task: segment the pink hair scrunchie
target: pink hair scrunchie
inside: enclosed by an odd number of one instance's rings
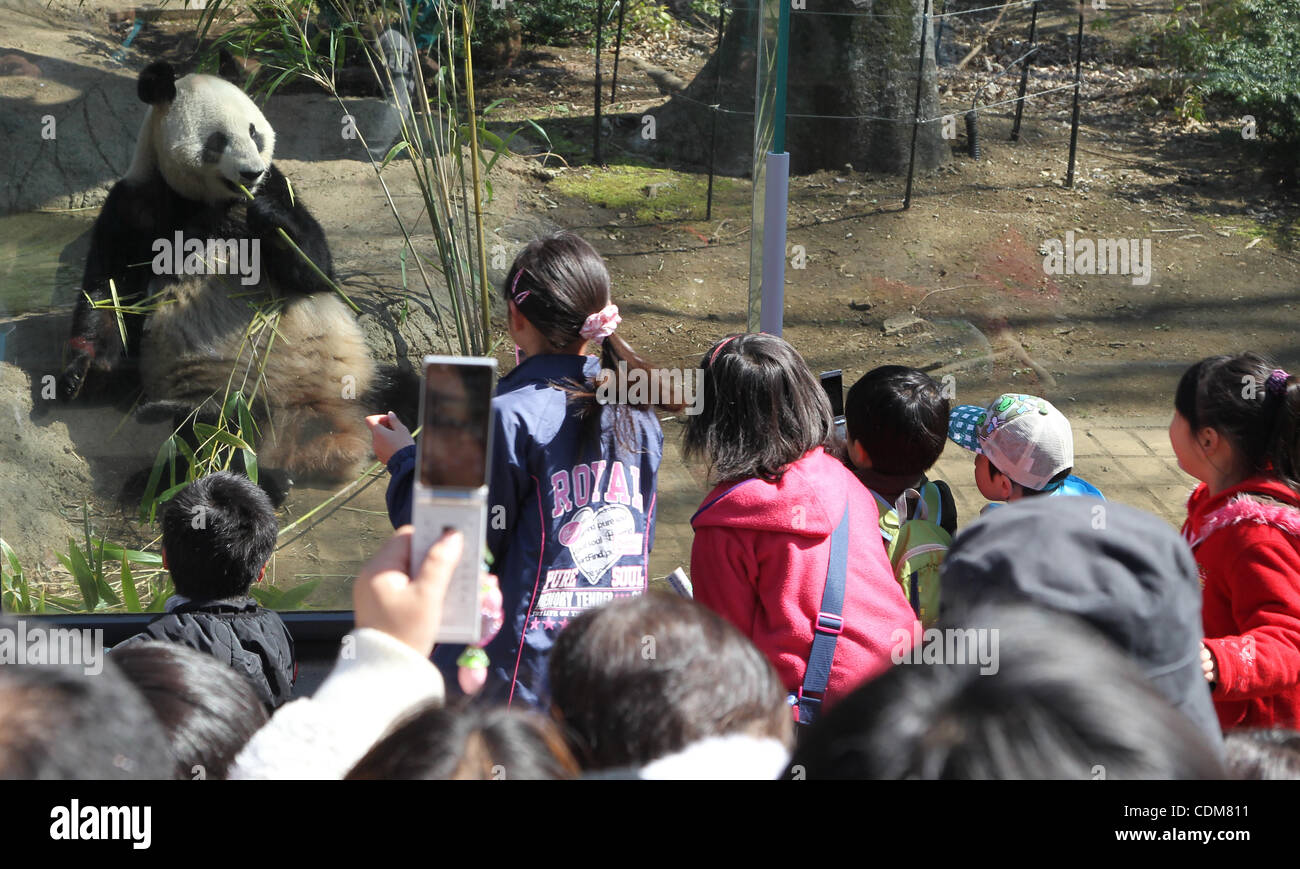
[[[1266,382],[1266,389],[1269,394],[1278,395],[1285,395],[1287,388],[1287,384],[1290,377],[1289,373],[1282,369],[1273,369],[1269,377]]]
[[[621,321],[617,306],[611,303],[603,309],[588,316],[580,331],[580,336],[587,340],[602,343],[604,339],[613,334]]]

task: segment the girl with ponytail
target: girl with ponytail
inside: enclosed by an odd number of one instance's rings
[[[654,539],[656,485],[664,438],[654,410],[681,410],[657,389],[628,389],[620,379],[664,380],[616,333],[622,319],[610,296],[610,279],[602,258],[585,240],[567,232],[531,242],[516,258],[503,284],[509,331],[523,358],[500,382],[493,400],[493,434],[487,541],[503,596],[504,626],[487,647],[487,680],[481,694],[486,701],[541,706],[547,704],[547,656],[558,632],[585,609],[616,599],[639,595],[647,589],[648,554]],[[387,463],[392,476],[388,492],[389,515],[395,527],[409,522],[416,449],[406,428],[392,415],[369,417],[376,456]],[[439,646],[433,658],[448,677],[464,647]]]
[[[1204,642],[1201,649],[1202,665],[1223,728],[1264,727],[1300,728],[1300,380],[1258,354],[1207,357],[1186,370],[1177,388],[1170,438],[1181,468],[1201,481],[1189,500],[1183,533],[1199,565],[1203,589]]]

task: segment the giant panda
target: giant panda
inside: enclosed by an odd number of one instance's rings
[[[195,74],[177,78],[170,64],[150,64],[139,76],[137,94],[148,107],[128,173],[112,189],[96,221],[59,387],[64,399],[76,398],[88,378],[138,373],[146,416],[198,419],[215,416],[227,389],[242,389],[251,396],[261,436],[257,461],[283,489],[291,476],[337,481],[353,476],[370,449],[360,398],[371,388],[376,372],[357,320],[336,293],[277,233],[279,227],[332,280],[333,266],[324,231],[272,161],[276,135],[257,105],[238,87],[217,77]],[[256,255],[236,264],[249,274],[191,274],[200,260],[170,258],[161,238],[173,245],[179,232],[182,240],[218,241]],[[122,344],[116,314],[91,303],[110,298],[110,279],[122,306],[147,300],[148,315],[126,315],[126,347]],[[249,303],[275,298],[284,302],[277,324],[248,332],[255,313]],[[212,262],[203,271],[222,270],[222,258]],[[278,502],[285,495],[269,489]]]

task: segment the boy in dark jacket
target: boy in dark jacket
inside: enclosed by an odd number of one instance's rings
[[[246,676],[264,704],[272,710],[290,699],[296,668],[292,639],[278,613],[261,608],[247,593],[253,581],[261,581],[276,542],[278,526],[272,505],[265,492],[242,475],[219,471],[195,481],[173,499],[163,515],[163,563],[172,576],[176,592],[166,603],[166,613],[124,644],[148,641],[176,642],[212,656]]]

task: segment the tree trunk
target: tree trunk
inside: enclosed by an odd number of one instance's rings
[[[908,164],[916,93],[923,0],[820,0],[791,14],[786,139],[793,173],[842,168],[849,163],[857,170],[884,173],[905,173]],[[744,0],[729,15],[721,45],[687,87],[655,111],[654,141],[645,138],[639,126],[632,145],[675,164],[708,165],[716,120],[715,170],[726,175],[748,175],[752,164],[758,0]],[[932,26],[924,28],[927,47],[921,83],[920,117],[924,120],[939,114]],[[941,136],[940,122],[920,126],[917,141],[917,167],[924,170],[939,165],[949,150]],[[722,110],[716,113],[708,107],[716,103]]]

